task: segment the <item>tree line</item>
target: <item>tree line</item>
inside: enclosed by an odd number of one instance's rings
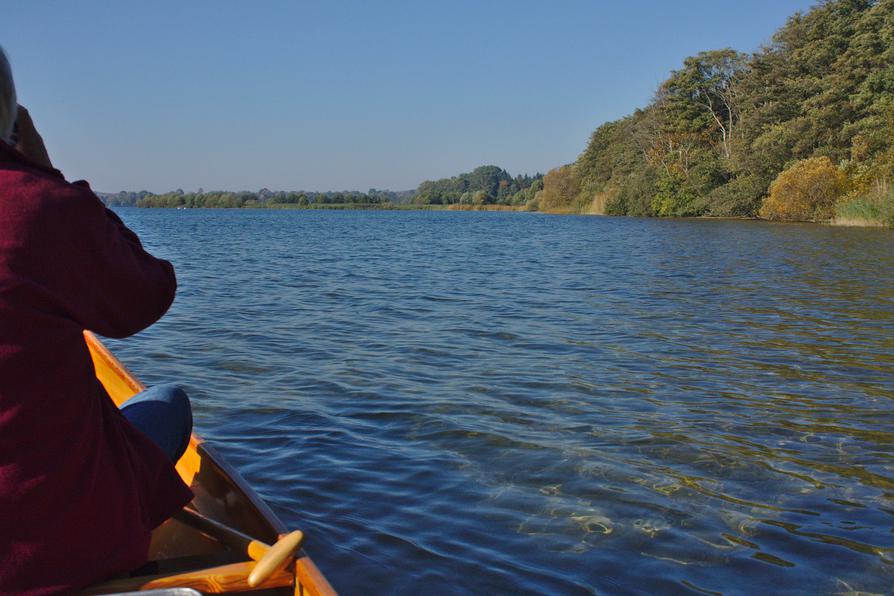
[[[273,208],[294,207],[313,208],[333,206],[378,207],[408,202],[412,195],[411,191],[388,191],[372,189],[364,193],[359,191],[324,192],[288,191],[272,191],[266,188],[258,191],[205,191],[201,188],[196,192],[185,192],[181,189],[161,194],[157,194],[146,191],[132,192],[124,191],[117,193],[96,193],[107,205],[149,208]]]
[[[543,187],[543,174],[511,176],[506,170],[496,166],[481,166],[470,172],[439,180],[422,182],[415,191],[397,191],[370,189],[366,192],[352,191],[331,192],[273,191],[265,188],[258,191],[209,191],[185,192],[181,189],[163,194],[155,194],[147,191],[110,193],[97,193],[108,206],[131,206],[147,208],[321,208],[338,206],[353,207],[366,207],[452,205],[468,205],[472,206],[493,205],[522,206],[528,204]]]

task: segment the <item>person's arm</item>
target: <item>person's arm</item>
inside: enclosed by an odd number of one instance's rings
[[[104,207],[83,182],[83,185],[69,185],[64,192],[58,192],[43,210],[41,230],[36,230],[35,243],[45,242],[41,255],[42,276],[57,298],[67,305],[68,316],[79,322],[82,327],[109,337],[125,337],[138,332],[152,324],[165,313],[173,301],[177,285],[172,265],[147,253],[134,233],[125,227],[119,218]]]
[[[29,112],[24,106],[18,105],[16,122],[15,126],[16,140],[15,148],[20,152],[36,163],[49,169],[53,169],[53,167],[41,135],[36,130]]]
[[[74,319],[83,327],[109,337],[125,337],[146,328],[162,316],[173,302],[177,282],[171,264],[152,256],[144,250],[137,236],[112,212],[104,207],[85,182],[69,184],[48,174],[36,180],[40,187],[36,194],[37,204],[22,206],[28,214],[22,221],[25,258],[29,263],[29,274],[50,294],[48,304],[63,304],[66,318]],[[44,145],[25,109],[19,115],[18,148],[32,161],[44,167],[52,168]]]

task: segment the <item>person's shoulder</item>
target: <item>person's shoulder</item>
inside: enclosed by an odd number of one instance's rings
[[[39,215],[47,210],[54,214],[76,210],[102,207],[101,202],[85,181],[71,183],[65,180],[60,173],[27,168],[0,170],[0,212],[10,214],[15,213],[32,215]]]
[[[70,183],[60,176],[33,169],[0,170],[0,234],[25,239],[38,237],[41,244],[51,245],[67,242],[76,230],[86,231],[95,227],[93,223],[103,220],[104,206],[87,186]]]

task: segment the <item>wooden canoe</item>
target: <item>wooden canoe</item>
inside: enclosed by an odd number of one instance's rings
[[[221,455],[194,433],[187,450],[176,466],[177,472],[196,494],[187,511],[169,520],[153,532],[148,563],[130,575],[90,587],[85,593],[96,594],[184,587],[207,593],[233,593],[243,592],[319,596],[335,595],[335,591],[305,552],[285,544],[286,527]],[[85,339],[93,359],[96,375],[116,404],[120,405],[144,387],[108,350],[93,334],[85,331]],[[249,586],[249,576],[253,570],[270,562],[257,563],[281,537],[287,552],[283,562],[260,584]],[[288,538],[301,541],[298,532]]]

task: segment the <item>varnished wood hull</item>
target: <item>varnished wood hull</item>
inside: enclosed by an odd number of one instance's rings
[[[248,587],[244,582],[246,573],[254,564],[246,554],[230,551],[216,540],[180,521],[171,519],[154,531],[150,548],[150,563],[139,570],[139,576],[116,580],[91,588],[87,593],[96,593],[181,586],[213,593],[246,591]],[[187,450],[176,466],[177,471],[196,495],[190,506],[206,517],[226,525],[268,544],[273,544],[287,529],[270,509],[214,449],[194,433]],[[335,595],[333,588],[303,550],[298,553],[293,564],[257,588],[280,594]],[[118,406],[145,387],[91,334],[87,331],[85,338],[93,360],[97,377]]]

